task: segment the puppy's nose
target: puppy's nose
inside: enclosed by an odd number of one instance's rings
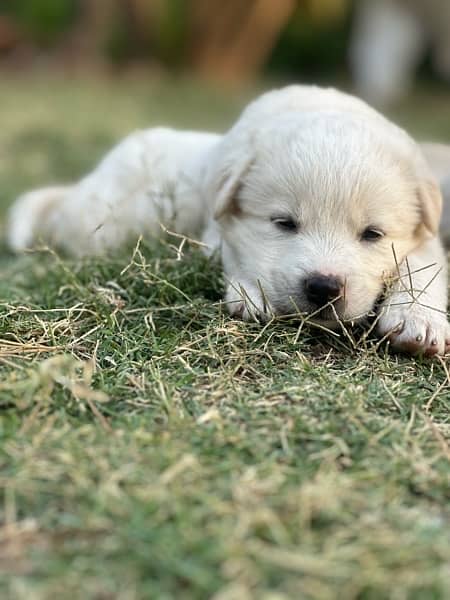
[[[313,304],[320,307],[339,297],[342,293],[343,289],[343,283],[337,276],[328,276],[320,274],[314,274],[305,280],[305,292],[308,300]]]

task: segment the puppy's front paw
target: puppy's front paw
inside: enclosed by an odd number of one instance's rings
[[[268,321],[272,315],[272,311],[266,298],[264,298],[262,291],[252,284],[247,283],[245,284],[232,282],[228,287],[225,298],[226,305],[231,315],[246,321]]]
[[[438,311],[417,304],[411,305],[401,306],[385,306],[382,310],[378,323],[378,332],[381,337],[387,336],[395,350],[415,355],[433,356],[437,354],[442,355],[450,350],[450,325],[447,320],[446,315]]]

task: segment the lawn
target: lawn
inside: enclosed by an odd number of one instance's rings
[[[222,285],[220,269],[191,246],[178,253],[179,239],[145,241],[105,260],[74,262],[44,249],[20,258],[11,257],[2,245],[0,291],[0,489],[0,597],[7,599],[204,599],[224,600],[443,599],[450,598],[450,379],[448,362],[400,357],[361,330],[319,336],[315,330],[280,321],[263,327],[230,319],[220,304]],[[161,123],[220,130],[230,124],[252,91],[229,92],[200,89],[191,83],[26,80],[2,78],[0,85],[0,199],[3,213],[16,194],[33,185],[74,179],[93,165],[108,147],[131,129]],[[450,94],[424,91],[399,108],[395,116],[419,135],[450,140]]]

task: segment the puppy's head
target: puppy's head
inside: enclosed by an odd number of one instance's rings
[[[260,313],[271,311],[276,314],[308,313],[329,326],[338,320],[356,321],[371,311],[388,278],[396,275],[397,267],[425,238],[434,235],[438,229],[441,207],[440,193],[415,143],[400,130],[386,121],[372,120],[361,114],[326,112],[305,115],[294,113],[272,118],[256,129],[236,128],[225,138],[213,164],[210,181],[215,199],[215,215],[223,238],[222,255],[225,272],[230,284],[227,296],[231,312],[241,314],[245,311]]]

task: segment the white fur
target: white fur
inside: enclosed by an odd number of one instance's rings
[[[445,255],[436,236],[440,215],[441,195],[420,149],[407,134],[358,99],[330,89],[302,86],[292,86],[265,94],[250,105],[226,136],[159,129],[133,134],[108,155],[95,171],[73,187],[35,191],[22,197],[12,209],[9,233],[10,245],[19,251],[42,239],[78,255],[104,252],[139,234],[157,233],[160,221],[170,229],[191,236],[201,233],[211,250],[219,247],[228,284],[226,298],[231,313],[247,318],[266,319],[272,314],[315,313],[314,320],[333,328],[338,320],[355,322],[371,312],[386,283],[391,291],[380,310],[378,328],[380,335],[390,337],[394,346],[407,352],[444,353],[450,334],[445,312],[447,300]],[[337,277],[343,282],[344,294],[323,311],[315,310],[305,293],[305,282],[314,274]],[[362,241],[361,233],[372,225],[386,234],[379,241]],[[272,219],[287,216],[299,223],[296,231],[281,230]]]
[[[133,236],[161,233],[161,222],[173,231],[199,236],[204,227],[207,213],[200,186],[209,150],[220,139],[217,135],[198,132],[181,132],[166,128],[157,128],[132,133],[110,152],[92,173],[75,185],[56,188],[46,188],[28,193],[17,200],[10,213],[9,238],[10,246],[17,251],[24,250],[40,240],[62,248],[75,255],[99,254],[118,247]]]

